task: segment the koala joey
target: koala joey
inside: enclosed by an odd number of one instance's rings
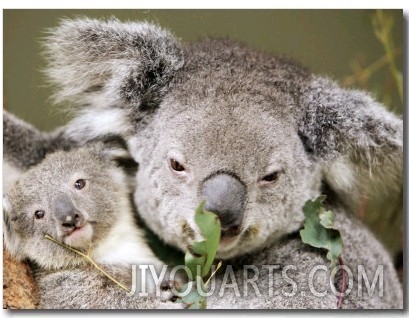
[[[175,303],[166,300],[172,296],[159,288],[157,297],[153,278],[147,274],[145,279],[150,285],[131,289],[132,275],[132,265],[152,265],[159,274],[162,269],[163,263],[157,259],[147,245],[140,229],[136,227],[130,196],[130,183],[126,174],[115,161],[126,152],[118,148],[108,148],[99,143],[89,147],[55,152],[49,155],[38,165],[31,168],[22,174],[3,199],[4,221],[4,243],[7,250],[19,260],[28,259],[33,265],[40,296],[40,308],[63,309],[63,308],[84,309],[88,308],[99,309],[180,308]],[[104,268],[110,275],[129,288],[129,294],[102,274],[83,257],[45,238],[47,234],[58,241],[89,255],[96,263]],[[134,271],[136,284],[140,284],[141,275]],[[142,297],[139,292],[146,292]]]
[[[93,140],[119,134],[125,141],[133,158],[138,163],[137,184],[133,196],[140,216],[151,230],[166,243],[184,252],[202,235],[194,221],[194,210],[202,200],[206,200],[206,209],[219,215],[222,227],[222,235],[217,257],[224,260],[225,271],[219,271],[215,277],[217,291],[208,298],[208,308],[402,308],[402,290],[388,253],[370,232],[354,218],[348,202],[357,189],[355,180],[357,173],[391,179],[402,172],[403,122],[364,92],[344,89],[328,78],[315,75],[291,60],[256,51],[232,40],[205,39],[184,45],[167,31],[148,23],[106,21],[83,18],[63,21],[50,34],[45,44],[48,61],[47,73],[51,84],[55,85],[55,101],[76,114],[67,125],[48,135],[37,134],[36,140],[43,140],[41,152],[51,151],[60,143],[85,145]],[[303,204],[322,194],[327,195],[326,206],[334,211],[335,220],[344,240],[343,258],[350,271],[349,289],[342,299],[330,288],[327,272],[314,270],[315,266],[328,266],[325,254],[302,243],[298,233],[304,222]],[[8,115],[4,124],[11,133],[5,132],[5,161],[15,168],[38,151],[35,147],[22,152],[19,158],[14,155],[15,132],[27,130]],[[260,266],[252,289],[246,296],[241,292],[249,286],[244,266]],[[382,281],[382,290],[362,288],[362,277],[361,264],[373,283]],[[235,271],[227,276],[235,281],[226,289],[225,273],[229,273],[229,264]],[[337,274],[333,285],[339,287],[343,280]],[[26,138],[20,138],[18,144],[25,149]],[[262,266],[275,264],[288,271]],[[374,280],[381,275],[377,265],[382,265],[382,279]]]

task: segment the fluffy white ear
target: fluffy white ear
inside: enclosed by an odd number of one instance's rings
[[[45,41],[46,55],[48,62],[47,74],[51,83],[56,86],[55,98],[57,102],[65,101],[77,106],[93,106],[101,108],[105,105],[112,106],[131,106],[137,108],[142,105],[144,107],[159,100],[166,90],[166,86],[177,70],[183,66],[183,55],[178,43],[170,33],[152,24],[145,22],[136,23],[130,22],[122,22],[116,19],[112,19],[105,21],[86,18],[63,20],[57,28],[51,29]]]
[[[9,253],[18,260],[22,260],[24,258],[21,252],[20,239],[14,228],[15,215],[13,217],[13,212],[11,204],[7,195],[5,193],[3,196],[3,238],[4,246]]]
[[[110,136],[105,136],[102,140],[90,143],[83,147],[85,147],[94,151],[97,156],[102,157],[106,160],[112,162],[116,167],[120,167],[126,176],[130,179],[125,182],[129,183],[133,183],[138,166],[138,165],[133,158],[129,152],[126,142],[120,137],[116,135],[112,135]],[[113,172],[114,174],[118,174],[118,169],[114,169]],[[124,176],[120,176],[121,178]]]
[[[318,77],[313,77],[310,83],[303,91],[301,101],[303,111],[299,125],[299,134],[309,152],[325,164],[328,181],[337,187],[343,187],[348,184],[353,175],[351,171],[365,172],[369,175],[380,176],[384,179],[394,180],[396,176],[402,174],[403,152],[403,121],[395,115],[385,109],[385,107],[363,92],[343,89],[330,80]]]
[[[108,160],[114,161],[123,160],[134,160],[129,152],[126,141],[121,137],[117,135],[107,135],[102,137],[104,138],[95,139],[94,142],[87,144],[86,146],[89,150],[93,150],[97,156],[101,156]]]

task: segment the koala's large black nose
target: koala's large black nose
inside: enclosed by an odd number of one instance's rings
[[[66,195],[62,194],[55,198],[53,204],[54,202],[54,207],[55,215],[58,220],[64,229],[64,228],[68,230],[82,225],[84,219],[82,214],[76,209],[71,199]]]
[[[247,192],[244,184],[236,177],[226,173],[218,173],[205,180],[202,187],[202,196],[205,201],[205,210],[210,211],[219,216],[222,228],[222,236],[233,236],[238,235],[243,218]]]

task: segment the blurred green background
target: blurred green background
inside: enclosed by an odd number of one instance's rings
[[[107,17],[114,16],[122,20],[149,20],[169,29],[184,41],[193,41],[204,35],[219,36],[226,36],[238,39],[257,49],[282,54],[295,58],[314,72],[332,77],[345,86],[369,90],[376,98],[385,103],[390,110],[398,114],[403,112],[401,96],[396,84],[396,71],[401,71],[403,66],[402,50],[403,38],[403,14],[402,10],[197,10],[35,10],[3,10],[4,36],[4,107],[21,118],[33,124],[41,130],[50,130],[64,123],[68,119],[50,104],[50,91],[46,86],[41,70],[44,66],[41,51],[40,39],[45,35],[45,30],[58,24],[59,19],[85,15],[91,17]],[[403,222],[402,207],[402,185],[380,194],[370,185],[363,185],[366,190],[357,205],[357,212],[360,218],[367,222],[378,235],[393,255],[402,247],[402,226]],[[386,55],[385,47],[375,34],[375,27],[382,31],[386,31],[390,56]]]

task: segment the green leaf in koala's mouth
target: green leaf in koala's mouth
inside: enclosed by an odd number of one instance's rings
[[[194,280],[197,276],[204,277],[208,274],[217,252],[219,246],[221,233],[221,227],[219,218],[214,213],[206,211],[203,208],[205,203],[203,200],[195,211],[195,221],[199,228],[203,238],[203,240],[192,244],[185,256],[185,264],[192,273],[192,277],[189,278]],[[200,272],[197,272],[199,268]]]
[[[189,282],[182,286],[179,292],[184,293],[188,288],[192,288],[190,292],[178,301],[186,304],[186,307],[190,309],[205,309],[207,305],[207,299],[203,294],[199,293],[199,289],[205,291],[207,285],[213,275],[221,267],[221,261],[206,283],[202,279],[208,275],[216,255],[219,246],[221,234],[221,226],[219,218],[214,213],[203,210],[205,202],[203,200],[196,209],[194,218],[203,238],[201,241],[196,241],[192,243],[185,255],[185,264],[190,282]]]

